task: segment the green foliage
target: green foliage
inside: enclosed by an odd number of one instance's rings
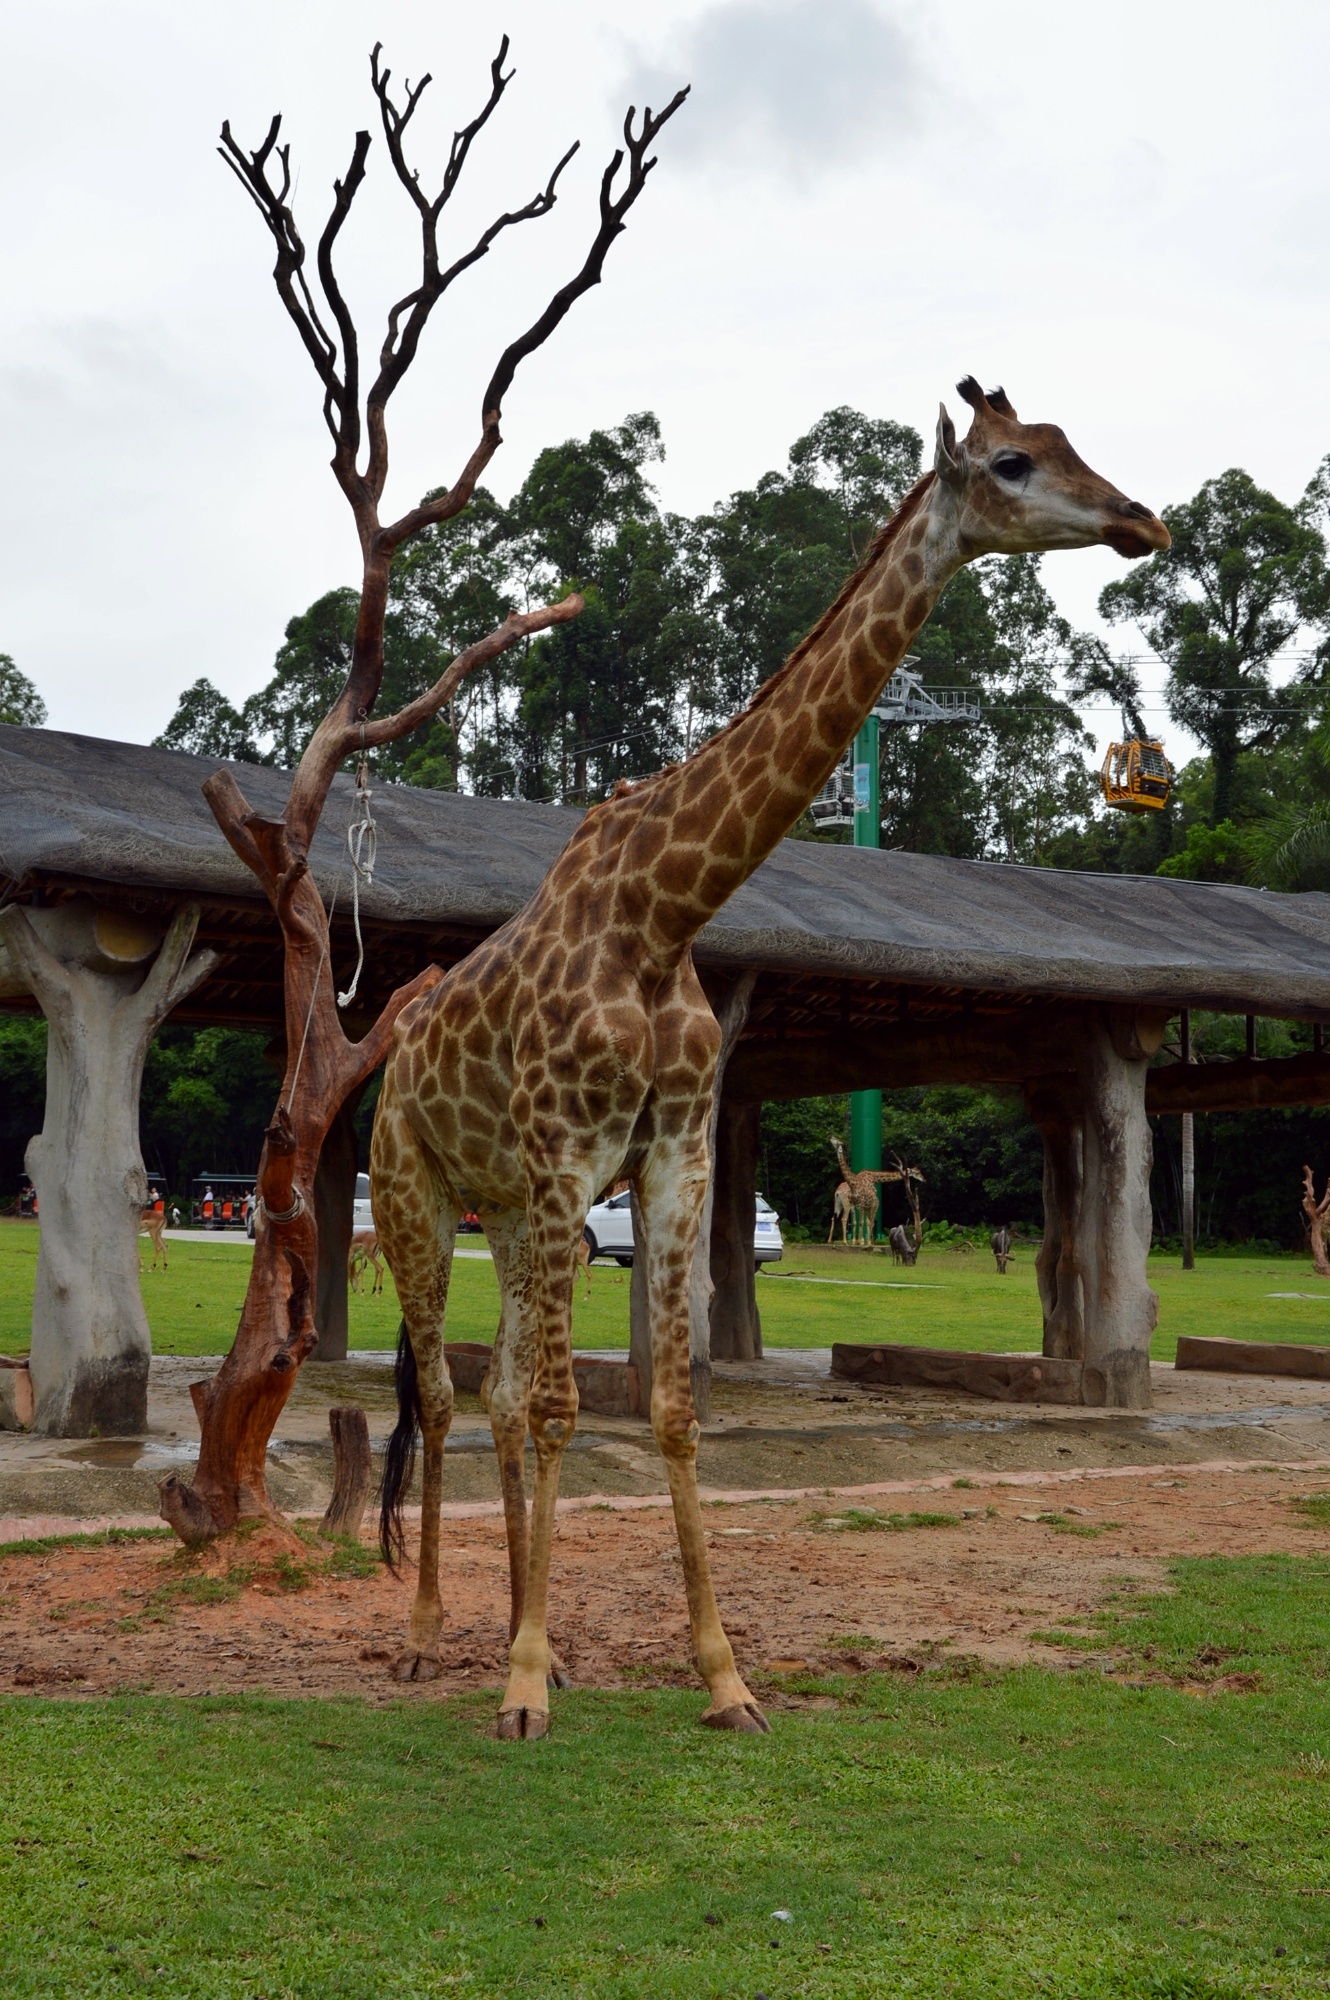
[[[1017,1093],[974,1089],[960,1086],[937,1086],[888,1093],[884,1097],[883,1122],[884,1154],[888,1161],[895,1153],[924,1172],[925,1182],[919,1191],[925,1216],[946,1217],[952,1224],[991,1228],[1001,1223],[1042,1224],[1042,1145]],[[884,1214],[887,1224],[906,1220],[906,1202],[898,1185],[884,1187]]]
[[[42,1128],[45,1100],[47,1026],[45,1018],[35,1015],[0,1014],[0,1203],[9,1204],[18,1194],[27,1144]]]
[[[249,1173],[256,1170],[264,1132],[272,1114],[278,1078],[264,1056],[267,1038],[259,1033],[220,1027],[197,1030],[166,1027],[159,1032],[148,1053],[141,1100],[141,1141],[146,1165],[177,1196],[187,1195],[192,1178],[199,1173]]]
[[[0,653],[0,724],[24,726],[41,726],[47,719],[46,706],[32,681],[20,671],[9,655]]]
[[[1190,825],[1183,848],[1160,862],[1156,871],[1160,876],[1219,882],[1241,883],[1249,878],[1250,856],[1248,843],[1242,831],[1231,819],[1224,819],[1211,827],[1199,821]]]
[[[827,1135],[839,1134],[848,1145],[848,1099],[842,1095],[764,1104],[762,1112],[759,1164],[759,1189],[780,1215],[796,1228],[809,1229],[824,1239],[831,1219],[832,1199],[841,1175]]]
[[[1214,766],[1213,824],[1231,813],[1239,753],[1271,734],[1274,706],[1270,681],[1271,661],[1303,624],[1324,614],[1327,588],[1324,541],[1304,509],[1288,507],[1237,468],[1208,481],[1192,501],[1163,510],[1173,545],[1101,592],[1100,610],[1111,622],[1133,621],[1169,668],[1168,699],[1172,717],[1206,745]]]

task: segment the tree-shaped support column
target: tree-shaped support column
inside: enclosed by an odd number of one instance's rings
[[[138,1232],[148,1186],[139,1146],[140,1087],[146,1053],[158,1025],[208,975],[218,956],[209,949],[190,953],[200,916],[197,907],[181,909],[168,931],[78,898],[56,909],[27,911],[14,905],[0,913],[0,947],[6,985],[35,995],[49,1024],[44,1129],[29,1144],[25,1164],[38,1196],[41,1229],[33,1312],[31,1356],[35,1429],[55,1436],[138,1435],[146,1429],[150,1334],[139,1286]]]
[[[1082,1403],[1094,1406],[1145,1408],[1151,1406],[1150,1342],[1158,1317],[1158,1299],[1148,1283],[1147,1258],[1151,1237],[1150,1181],[1152,1142],[1145,1106],[1145,1079],[1149,1058],[1161,1043],[1167,1016],[1152,1010],[1112,1007],[1086,1010],[1083,1019],[1069,1027],[1066,1044],[1076,1069],[1032,1079],[1026,1086],[1027,1105],[1044,1142],[1044,1234],[1036,1265],[1044,1322],[1043,1353],[1082,1363]]]

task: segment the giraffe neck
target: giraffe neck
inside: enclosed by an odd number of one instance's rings
[[[849,581],[830,610],[743,712],[685,762],[597,809],[607,816],[603,829],[617,848],[617,869],[636,932],[659,965],[679,957],[693,938],[789,832],[827,780],[963,558],[956,550],[944,493],[931,473],[920,480],[882,532],[862,569]]]

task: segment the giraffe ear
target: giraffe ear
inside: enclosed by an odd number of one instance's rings
[[[940,403],[937,427],[934,469],[938,478],[945,483],[954,484],[959,482],[960,468],[957,456],[957,441],[955,429],[944,404]]]

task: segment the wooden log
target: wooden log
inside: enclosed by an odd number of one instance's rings
[[[331,1406],[328,1413],[334,1456],[334,1488],[330,1502],[320,1525],[320,1533],[358,1538],[372,1479],[372,1460],[366,1412],[358,1406]]]
[[[1284,1058],[1166,1065],[1149,1070],[1146,1083],[1146,1109],[1150,1114],[1197,1113],[1330,1104],[1330,1054],[1310,1052]]]
[[[581,1411],[603,1415],[634,1416],[645,1413],[638,1370],[631,1361],[605,1360],[588,1357],[574,1357],[573,1372]],[[493,1348],[485,1342],[445,1343],[444,1350],[450,1376],[455,1388],[479,1394],[490,1363]]]
[[[34,1417],[34,1396],[31,1373],[26,1360],[0,1356],[0,1430],[14,1430],[25,1431],[32,1428]]]
[[[1220,1337],[1180,1336],[1174,1368],[1261,1375],[1268,1375],[1330,1381],[1330,1347],[1285,1343],[1246,1341]]]
[[[904,1345],[835,1343],[832,1349],[832,1375],[840,1379],[889,1386],[910,1386],[962,1392],[1002,1402],[1081,1404],[1081,1363],[1061,1358],[1023,1354],[996,1354],[933,1349]]]

